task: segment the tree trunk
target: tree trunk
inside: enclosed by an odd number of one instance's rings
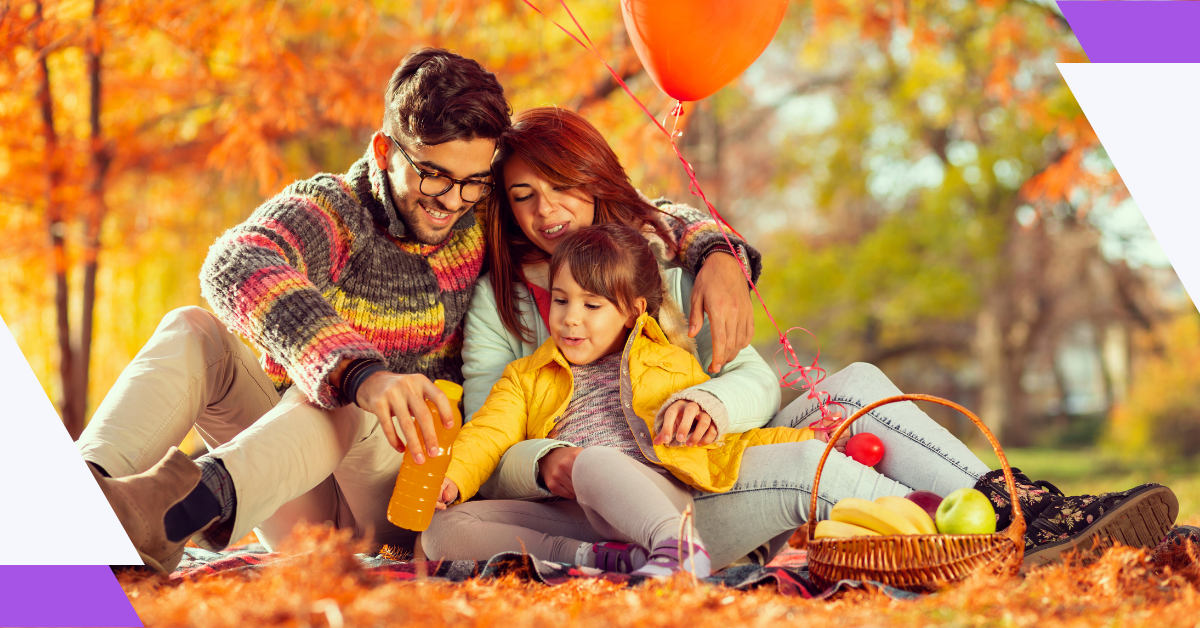
[[[1003,393],[1007,399],[1008,414],[1003,442],[1006,446],[1019,447],[1026,447],[1033,444],[1032,426],[1026,405],[1025,392],[1022,383],[1027,355],[1027,351],[1010,349],[1006,352],[1001,384]]]
[[[81,415],[79,425],[81,432],[88,405],[87,401],[90,372],[90,357],[93,334],[95,295],[95,287],[100,247],[100,229],[106,213],[106,207],[104,199],[105,179],[111,159],[103,138],[100,120],[102,105],[101,59],[102,53],[102,43],[99,31],[100,25],[101,0],[93,0],[93,29],[88,57],[88,71],[90,82],[90,150],[92,177],[89,187],[89,204],[85,225],[83,292],[78,361],[73,380],[73,395],[74,403]],[[75,438],[79,435],[73,432],[71,437]]]
[[[73,362],[68,305],[69,290],[67,272],[68,267],[65,246],[66,225],[63,219],[63,210],[58,197],[62,177],[57,133],[55,127],[53,104],[45,38],[40,34],[44,28],[42,2],[35,0],[35,48],[38,52],[39,87],[37,97],[40,105],[45,143],[46,190],[45,194],[47,224],[51,242],[55,283],[55,299],[57,330],[60,354],[59,370],[62,387],[62,399],[60,405],[62,420],[73,437],[82,430],[82,413],[77,409],[73,392]]]
[[[1046,232],[1042,223],[1036,229],[1024,230],[1012,225],[1013,230],[998,259],[1007,261],[1008,267],[999,272],[985,296],[984,305],[977,321],[976,351],[983,374],[981,408],[984,412],[983,419],[1003,445],[1018,447],[1033,444],[1034,428],[1022,382],[1030,356],[1043,340],[1051,323],[1065,282],[1073,275],[1061,272],[1066,261],[1055,257],[1055,245]]]
[[[1003,333],[997,313],[985,305],[977,317],[976,330],[975,349],[982,376],[980,407],[979,417],[998,440],[1004,440],[1006,429],[1011,412],[1010,407],[1011,398],[1007,395],[1004,374],[1006,370]]]
[[[1030,427],[1021,383],[1030,346],[1029,334],[1014,333],[1014,329],[1028,329],[1027,321],[1014,319],[1018,318],[1012,307],[1015,292],[1012,285],[1001,284],[994,288],[994,293],[988,298],[976,320],[975,352],[982,374],[980,408],[980,418],[1004,446],[1025,446],[1031,443]]]

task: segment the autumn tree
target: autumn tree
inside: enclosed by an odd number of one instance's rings
[[[580,49],[522,3],[473,0],[407,3],[369,2],[247,3],[224,0],[177,2],[31,0],[0,3],[0,135],[0,198],[8,237],[0,247],[0,283],[4,287],[3,316],[49,391],[55,394],[67,430],[75,437],[82,429],[92,400],[102,395],[168,308],[200,303],[196,276],[208,244],[288,181],[320,171],[343,171],[360,155],[382,116],[382,88],[404,54],[427,45],[442,46],[477,59],[500,76],[517,108],[550,103],[591,110],[601,128],[620,137],[629,112],[609,112],[615,82]],[[621,30],[618,9],[613,3],[574,2],[580,18],[598,27],[592,34],[600,45],[620,52],[614,63],[628,77],[641,70]],[[550,16],[565,20],[560,10],[547,6]],[[101,377],[94,377],[97,356]]]

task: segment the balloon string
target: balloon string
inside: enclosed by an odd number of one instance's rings
[[[829,406],[838,406],[844,410],[840,403],[830,403],[832,396],[826,391],[817,388],[826,376],[825,370],[818,365],[820,351],[818,342],[816,355],[810,365],[801,364],[787,335],[797,329],[808,333],[816,343],[815,334],[801,327],[793,327],[784,332],[771,313],[740,256],[735,255],[738,265],[772,325],[778,334],[781,347],[776,353],[774,358],[780,386],[796,390],[795,385],[800,384],[799,392],[807,392],[806,398],[817,402],[822,418],[810,426],[816,432],[828,432],[836,428],[844,418],[844,412],[834,412]],[[741,239],[746,240],[724,218],[707,198],[698,181],[693,167],[683,156],[675,142],[675,132],[666,130],[665,117],[662,124],[636,96],[621,77],[596,49],[590,38],[564,0],[558,0],[583,38],[582,39],[544,13],[528,0],[522,1],[598,59],[610,73],[617,83],[667,138],[690,180],[689,191],[702,200],[712,216],[720,234],[732,252],[737,250],[730,239],[729,232]],[[682,112],[682,102],[678,100],[669,114],[675,116],[675,129]],[[791,369],[784,374],[778,364],[778,355],[784,353],[785,362]]]

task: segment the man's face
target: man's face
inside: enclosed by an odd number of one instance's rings
[[[422,194],[420,176],[394,143],[382,133],[377,133],[373,142],[375,157],[379,166],[387,170],[391,185],[392,199],[400,216],[414,238],[423,244],[434,245],[442,242],[449,236],[451,228],[466,212],[473,209],[474,203],[463,202],[461,188],[457,183],[444,194],[434,197]],[[490,164],[496,148],[495,139],[474,139],[467,141],[454,141],[432,146],[406,142],[400,137],[396,137],[418,169],[424,172],[443,175],[460,180],[476,180],[492,182]]]

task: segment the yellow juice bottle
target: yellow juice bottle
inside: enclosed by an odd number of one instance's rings
[[[430,400],[426,402],[433,416],[440,451],[438,456],[430,458],[418,430],[418,443],[408,443],[387,512],[387,519],[396,526],[413,531],[424,531],[429,527],[439,495],[440,489],[451,458],[451,448],[462,426],[462,417],[458,406],[462,396],[462,387],[455,383],[439,379],[434,384],[445,393],[453,410],[453,425],[450,429],[443,426],[435,406]],[[426,452],[426,462],[418,466],[412,459],[411,452],[415,446]]]

